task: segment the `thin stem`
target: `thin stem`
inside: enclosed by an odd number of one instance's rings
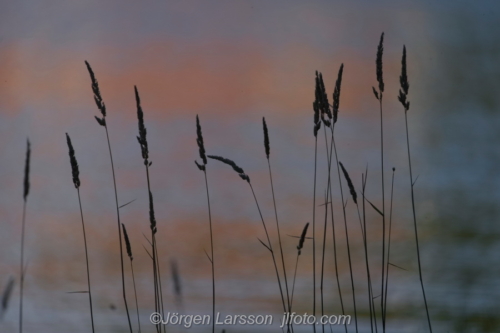
[[[300,256],[301,255],[297,254],[297,257],[295,265],[294,276],[292,285],[292,289],[290,303],[290,314],[292,310],[293,300],[294,292],[296,277],[298,264],[298,260]]]
[[[135,296],[136,308],[138,323],[139,333],[141,333],[140,317],[139,314],[138,300],[137,296],[135,279],[133,267],[133,262],[134,261],[130,260],[132,276],[133,280],[134,292]]]
[[[361,232],[362,230],[363,241],[365,256],[365,261],[367,277],[368,289],[368,299],[369,303],[370,317],[371,330],[373,333],[374,317],[373,319],[374,314],[373,303],[373,295],[371,277],[370,273],[368,252],[367,241],[366,219],[365,200],[365,189],[366,181],[363,177],[362,184],[362,191],[363,201],[362,208],[363,214],[363,218],[361,221],[361,216],[359,210],[359,206],[360,205],[356,204],[358,216],[361,224],[362,220]]]
[[[277,229],[279,246],[282,264],[284,275],[285,286],[287,301],[289,311],[290,313],[290,300],[288,284],[286,271],[286,267],[284,257],[282,244],[278,217],[275,196],[273,182],[271,167],[270,161],[268,157],[267,162],[268,160],[268,165],[270,180],[273,199],[274,210],[275,212],[276,225]]]
[[[152,237],[151,242],[152,249],[153,271],[154,286],[155,302],[155,312],[160,311],[161,307],[160,303],[158,281],[159,280],[158,275],[157,260],[156,239],[155,234],[153,230],[151,230]],[[146,171],[148,191],[148,198],[151,192],[150,184],[149,167],[150,166],[146,165]],[[160,323],[156,325],[157,332],[161,332],[161,328]],[[164,315],[162,312],[162,316]]]
[[[418,266],[419,272],[419,277],[422,291],[423,295],[427,318],[428,323],[430,332],[432,333],[432,328],[428,308],[424,286],[423,281],[421,264],[418,235],[415,205],[414,194],[414,185],[412,173],[411,157],[410,152],[409,136],[407,116],[407,112],[405,110],[405,120],[406,130],[407,146],[409,166],[411,193],[412,209],[414,225],[415,236],[417,251]]]
[[[348,231],[346,214],[344,202],[343,189],[341,181],[340,170],[338,159],[337,151],[335,141],[333,136],[332,140],[335,154],[339,184],[341,195],[342,204],[343,210],[343,217],[344,221],[346,238],[348,258],[350,274],[351,283],[353,294],[353,300],[355,320],[356,332],[358,332],[357,313],[354,282],[353,278],[352,265],[350,250]]]
[[[158,278],[158,274],[156,262],[157,262],[156,253],[156,242],[154,233],[152,231],[152,249],[153,271],[154,288],[155,300],[155,312],[157,312],[157,314],[160,310],[161,312],[159,303]],[[157,324],[156,327],[157,332],[161,332],[161,328],[160,324]]]
[[[114,188],[115,200],[117,216],[117,222],[119,238],[120,256],[121,271],[122,289],[122,293],[126,310],[130,333],[132,333],[132,327],[128,307],[126,296],[125,285],[124,269],[123,256],[122,244],[121,227],[119,207],[118,201],[116,181],[112,152],[110,142],[108,130],[107,125],[105,125],[106,136],[107,140],[109,153],[111,162],[112,175]]]
[[[327,225],[328,217],[329,193],[331,183],[330,178],[330,165],[328,148],[328,144],[325,125],[323,128],[324,129],[325,145],[327,155],[328,173],[327,189],[325,193],[325,215],[323,235],[322,259],[321,268],[320,288],[321,304],[321,311],[322,317],[324,314],[324,293],[323,289],[324,285],[324,266],[325,262],[326,242]],[[322,324],[322,332],[324,333],[324,324]]]
[[[385,292],[385,299],[383,313],[384,321],[386,320],[387,298],[388,287],[389,273],[390,252],[391,244],[392,219],[393,205],[394,180],[395,169],[393,168],[391,187],[390,209],[389,223],[388,238],[388,247],[387,256],[386,271]]]
[[[215,280],[214,257],[213,234],[212,224],[210,200],[208,187],[208,183],[206,170],[205,168],[204,172],[206,187],[207,198],[208,206],[209,220],[210,234],[211,254],[211,258],[212,284],[212,333],[216,332],[215,331]]]
[[[157,281],[158,283],[159,302],[159,306],[161,309],[162,317],[164,318],[165,317],[163,297],[161,278],[161,270],[158,252],[158,248],[155,242],[156,260],[157,275],[158,277]],[[163,329],[165,333],[166,331],[166,325],[163,325]]]
[[[315,222],[316,200],[316,189],[317,167],[317,135],[315,138],[315,147],[314,170],[314,180],[313,203],[313,216],[312,229],[313,237],[312,235],[313,243],[313,316],[317,315],[316,314],[316,256],[315,227]],[[316,332],[316,328],[313,323],[313,331]]]
[[[296,260],[294,273],[292,287],[290,302],[289,309],[289,314],[293,313],[292,312],[293,304],[293,300],[295,284],[297,271],[298,266],[298,262],[300,255],[298,252]],[[294,331],[293,328],[293,323],[287,323],[291,328],[292,332]]]
[[[328,209],[328,191],[326,191],[325,196],[325,217],[323,235],[322,259],[321,268],[320,288],[321,304],[321,315],[324,316],[324,293],[323,289],[324,283],[324,274],[326,242],[327,223]],[[324,333],[324,324],[322,324],[322,332]]]
[[[385,268],[385,237],[386,233],[385,214],[385,196],[384,165],[384,158],[383,123],[383,119],[382,98],[382,94],[381,92],[379,101],[380,111],[380,124],[381,146],[381,177],[382,185],[381,183],[382,197],[382,227],[383,231],[382,250],[382,269],[381,292],[381,308],[383,314],[384,304],[384,290]],[[383,332],[385,333],[385,319],[382,315],[382,320]]]
[[[250,186],[255,202],[257,206],[262,223],[266,236],[270,252],[271,252],[273,262],[277,278],[281,296],[283,306],[285,313],[287,309],[285,303],[284,295],[283,293],[281,281],[274,253],[270,239],[267,229],[266,225],[263,218],[260,207],[257,200],[252,184],[249,181],[248,183]]]
[[[333,203],[330,205],[331,215],[332,233],[333,243],[334,261],[336,277],[338,290],[339,294],[339,298],[341,306],[342,315],[345,315],[345,313],[342,295],[340,283],[338,265],[337,254],[336,239],[334,218],[333,209]],[[330,127],[331,131],[331,136],[330,149],[329,154],[327,148],[328,170],[328,176],[329,178],[328,183],[330,198],[331,201],[333,201],[333,195],[331,183],[331,165],[333,154],[333,148],[335,147],[334,142],[334,129],[335,123]],[[347,333],[347,325],[344,325],[346,333]],[[342,203],[343,201],[343,195],[342,197]],[[337,164],[338,166],[338,159]]]
[[[21,251],[20,274],[20,301],[19,324],[19,332],[22,333],[23,329],[23,302],[24,280],[24,250],[25,228],[26,206],[27,202],[25,198],[23,205],[22,223],[21,242]]]
[[[84,242],[86,261],[87,274],[88,290],[89,297],[90,311],[92,328],[92,332],[95,332],[94,325],[93,313],[92,302],[91,285],[90,280],[89,265],[88,254],[86,236],[84,221],[83,213],[80,194],[79,188],[77,188],[78,198],[80,210],[82,226]]]

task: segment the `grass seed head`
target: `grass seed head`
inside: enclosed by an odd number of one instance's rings
[[[250,183],[250,179],[248,175],[245,174],[244,170],[240,167],[233,161],[229,159],[219,156],[212,155],[208,155],[207,157],[213,159],[218,160],[226,164],[231,166],[235,172],[237,172],[240,177],[244,180],[245,180],[249,183]]]
[[[25,162],[24,182],[24,187],[23,196],[25,202],[29,193],[30,185],[29,177],[30,169],[30,157],[31,153],[30,142],[28,138],[27,143],[27,148]]]
[[[401,103],[405,109],[405,112],[409,110],[410,103],[407,99],[407,97],[409,90],[409,84],[407,74],[406,54],[406,50],[405,45],[403,49],[402,62],[402,66],[400,78],[400,83],[401,89],[399,90],[399,94],[398,99]]]
[[[150,190],[149,193],[149,204],[150,208],[149,212],[150,218],[150,228],[153,234],[156,234],[157,230],[156,225],[155,213],[154,209],[153,196]]]
[[[382,33],[380,39],[379,44],[377,49],[376,64],[376,75],[379,86],[379,92],[381,96],[384,91],[383,70],[383,63],[382,59],[383,55],[383,49],[384,33]]]
[[[198,115],[196,116],[197,136],[197,146],[198,144],[200,158],[202,159],[204,165],[208,164],[207,163],[206,152],[205,150],[203,137]],[[202,170],[201,167],[200,170]],[[205,170],[204,167],[203,170]]]
[[[348,173],[341,162],[339,162],[340,165],[346,180],[348,184],[349,189],[352,197],[355,204],[357,204],[357,194],[355,190],[351,179]]]
[[[132,262],[133,259],[132,252],[130,243],[126,228],[125,227],[125,226],[122,222],[122,228],[125,242],[126,246],[126,250],[129,257]]]
[[[333,123],[336,123],[337,121],[339,109],[340,97],[342,78],[344,65],[342,64],[341,64],[335,86],[333,94]]]
[[[144,160],[144,165],[148,166],[149,164],[148,159],[149,155],[147,137],[147,132],[146,128],[144,124],[144,114],[141,105],[140,101],[140,97],[136,86],[134,86],[135,95],[137,110],[138,123],[139,131],[139,135],[137,138],[141,148],[141,153]]]
[[[77,190],[80,186],[79,171],[79,167],[76,158],[74,149],[69,135],[66,132],[67,145],[68,145],[70,161],[72,172],[72,176],[74,185]]]
[[[266,154],[268,160],[269,159],[270,153],[270,146],[269,139],[268,130],[265,118],[263,116],[263,123],[264,141],[265,150]]]
[[[299,256],[301,254],[301,250],[303,247],[303,246],[307,232],[307,231],[309,224],[310,223],[306,223],[306,224],[303,230],[300,238],[299,243],[297,247],[298,252]]]
[[[92,69],[90,65],[86,60],[85,63],[91,78],[91,84],[92,90],[94,94],[94,98],[95,102],[103,117],[103,118],[99,120],[102,120],[103,124],[98,120],[98,121],[101,126],[105,126],[104,119],[106,116],[106,107],[103,101],[100,91],[99,87],[98,82]]]

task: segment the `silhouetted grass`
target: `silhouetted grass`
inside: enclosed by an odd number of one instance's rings
[[[425,290],[423,281],[421,264],[419,244],[416,214],[414,194],[414,187],[415,181],[413,180],[411,158],[407,114],[410,104],[407,98],[409,88],[409,84],[407,75],[406,58],[406,49],[404,45],[402,60],[402,70],[400,78],[401,89],[399,93],[398,99],[404,107],[405,115],[405,121],[406,137],[408,158],[410,181],[410,185],[412,208],[412,213],[414,225],[415,238],[417,250],[417,260],[419,273],[419,277],[423,296],[429,329],[431,333],[432,333],[432,327],[428,308]]]
[[[199,154],[203,164],[201,165],[195,162],[199,170],[204,172],[204,176],[205,180],[208,208],[209,219],[210,241],[211,255],[209,258],[211,264],[212,282],[212,333],[216,332],[215,331],[215,277],[214,254],[213,231],[212,226],[211,209],[209,192],[208,183],[207,177],[206,166],[208,162],[206,155],[201,127],[198,115],[196,117],[197,139],[196,139],[199,150]]]
[[[326,133],[326,129],[324,126],[325,142],[328,165],[327,197],[326,203],[333,200],[333,194],[331,174],[331,168],[333,156],[333,150],[335,146],[334,133],[335,126],[337,122],[340,105],[340,95],[344,65],[341,63],[338,73],[333,94],[333,100],[332,111],[327,115],[331,116],[332,120],[330,128],[331,136],[329,145],[328,142]],[[342,315],[345,315],[345,312],[339,276],[336,233],[335,228],[335,223],[333,207],[333,202],[330,202],[330,210],[332,230],[333,249],[335,270],[339,300],[341,307]],[[346,333],[347,331],[347,325],[344,325]],[[343,204],[343,196],[342,198],[342,206]],[[337,161],[337,168],[338,166],[338,159]],[[329,194],[330,199],[327,198]],[[326,232],[326,226],[325,228],[325,234]],[[325,220],[326,222],[326,215]]]
[[[119,245],[120,259],[121,271],[122,293],[128,321],[130,333],[132,333],[132,327],[129,313],[125,287],[122,241],[121,229],[120,214],[118,200],[118,193],[117,189],[115,171],[111,146],[109,137],[109,133],[106,118],[106,107],[103,101],[97,80],[93,71],[89,63],[86,60],[85,63],[91,79],[91,87],[94,95],[94,99],[97,107],[101,113],[102,118],[95,116],[96,120],[100,126],[104,127],[106,135],[108,149],[110,158],[115,200],[115,204],[117,217],[117,222]]]
[[[376,97],[379,102],[380,114],[380,145],[381,167],[381,180],[382,202],[382,268],[381,273],[382,277],[381,282],[381,308],[383,313],[384,305],[384,283],[385,275],[384,277],[385,269],[385,237],[386,233],[385,216],[385,186],[384,175],[385,171],[384,166],[384,150],[383,109],[382,105],[384,88],[383,73],[383,51],[384,33],[382,33],[380,39],[377,49],[376,60],[376,76],[378,84],[378,91],[373,88]],[[383,332],[385,333],[385,318],[382,317]]]
[[[371,332],[378,332],[377,320],[381,318],[381,326],[384,333],[386,328],[387,302],[389,279],[389,265],[393,265],[390,261],[394,183],[394,168],[392,176],[387,246],[386,250],[385,175],[383,102],[384,90],[383,66],[384,34],[382,33],[377,49],[376,70],[377,88],[373,87],[373,92],[379,103],[380,115],[380,147],[382,207],[378,208],[365,197],[368,171],[362,174],[362,216],[360,212],[358,193],[348,172],[339,159],[335,140],[334,129],[338,119],[341,87],[344,65],[340,66],[333,94],[333,103],[329,104],[322,73],[316,72],[313,108],[314,158],[314,171],[312,200],[313,206],[311,226],[312,232],[312,315],[316,315],[317,298],[316,217],[316,191],[321,174],[318,173],[318,133],[323,123],[327,165],[327,179],[325,195],[325,210],[322,239],[321,266],[319,280],[321,315],[324,315],[329,296],[325,287],[328,280],[326,276],[328,262],[326,258],[328,219],[329,213],[331,219],[335,275],[342,315],[346,315],[340,280],[337,240],[340,235],[336,233],[333,203],[334,196],[331,172],[334,153],[337,170],[345,233],[355,326],[358,333],[358,307],[354,279],[354,266],[364,264],[366,270]],[[234,161],[215,155],[206,155],[199,117],[196,116],[196,137],[201,162],[195,161],[198,169],[204,173],[208,207],[208,217],[210,236],[210,254],[205,252],[211,264],[212,290],[212,333],[215,333],[216,285],[215,276],[214,235],[207,172],[208,157],[229,165],[249,186],[260,216],[266,239],[260,243],[271,253],[284,312],[292,312],[299,257],[303,248],[309,225],[305,225],[299,238],[291,291],[289,287],[286,266],[286,251],[280,234],[285,226],[279,222],[270,158],[270,147],[269,132],[265,118],[262,119],[265,151],[269,174],[281,263],[277,260],[270,236],[250,178]],[[163,301],[160,265],[157,234],[157,224],[149,169],[151,165],[144,115],[137,87],[134,87],[139,133],[137,137],[141,150],[141,155],[146,171],[149,211],[150,241],[147,237],[150,247],[145,248],[153,263],[154,310],[164,315],[166,306]],[[116,205],[120,253],[122,291],[130,332],[132,328],[126,295],[123,258],[122,231],[126,252],[130,260],[139,332],[141,328],[138,303],[138,296],[136,288],[131,244],[124,224],[120,222],[120,208],[128,204],[118,206],[118,195],[114,165],[106,117],[107,111],[94,73],[88,62],[85,62],[91,79],[91,86],[96,105],[101,115],[95,119],[105,130],[110,159]],[[404,107],[412,209],[420,281],[430,333],[432,329],[422,275],[414,193],[415,182],[412,172],[407,113],[410,105],[408,98],[409,87],[406,64],[406,49],[404,47],[398,99]],[[368,252],[369,235],[367,226],[366,201],[382,218],[382,250],[381,293],[375,297],[372,282],[379,271],[374,269],[373,257]],[[341,170],[358,214],[362,237],[365,262],[358,262],[352,254],[346,209],[348,200],[343,196]],[[21,254],[19,332],[23,330],[23,296],[25,272],[24,254],[26,209],[30,185],[30,144],[28,140],[25,164],[21,245]],[[80,190],[79,168],[70,136],[66,134],[73,180],[78,196],[84,241],[92,332],[94,332],[94,324],[88,253]],[[180,279],[176,263],[171,261],[172,278],[177,305],[180,310],[182,306]],[[2,315],[5,311],[14,283],[10,279],[2,297]],[[380,296],[380,313],[378,317],[375,301]],[[157,333],[167,330],[159,324],[154,326]],[[293,325],[287,325],[287,332],[293,332]],[[364,280],[364,276],[355,276],[360,280]],[[331,136],[326,133],[329,127]],[[314,333],[317,326],[313,325]],[[323,333],[326,326],[322,325]]]
[[[94,323],[92,301],[92,296],[90,279],[88,253],[85,226],[82,207],[80,193],[80,188],[79,167],[76,158],[74,149],[71,140],[70,136],[66,133],[66,137],[69,153],[71,169],[72,169],[72,177],[73,183],[77,191],[79,204],[82,227],[84,243],[85,255],[86,261],[87,279],[89,300],[91,320],[92,332],[95,332]]]
[[[392,223],[393,203],[394,183],[395,169],[393,166],[392,173],[391,189],[390,208],[389,222],[388,235],[388,243],[387,256],[386,269],[385,292],[385,299],[383,313],[384,320],[386,320],[387,302],[388,285],[389,277],[389,267],[390,259],[391,239]]]
[[[307,230],[309,226],[309,223],[306,223],[301,234],[297,248],[297,256],[295,265],[294,276],[292,286],[291,296],[290,303],[290,312],[292,312],[293,300],[295,285],[297,271],[299,256],[300,258],[302,248],[303,248],[307,233]]]
[[[287,301],[288,311],[291,312],[290,307],[291,307],[289,291],[287,275],[285,260],[284,256],[281,236],[277,210],[276,203],[272,174],[270,159],[270,143],[268,129],[266,121],[263,116],[263,123],[264,143],[265,151],[268,164],[269,175],[272,193],[274,210],[275,214],[276,224],[278,239],[279,248],[281,257],[283,273],[285,285],[286,295]]]
[[[245,180],[249,185],[257,207],[259,214],[264,230],[266,236],[267,244],[260,242],[270,251],[276,274],[281,297],[283,308],[285,313],[287,311],[281,280],[272,245],[267,228],[264,220],[262,214],[259,204],[249,177],[242,168],[238,166],[235,162],[229,159],[220,156],[212,155],[207,155],[208,158],[214,159],[222,162],[226,164],[231,166],[235,172],[237,172],[241,179]]]
[[[151,235],[151,242],[152,246],[151,253],[153,264],[154,291],[155,299],[155,312],[161,312],[164,319],[165,317],[161,286],[161,280],[159,270],[159,263],[156,236],[157,230],[157,226],[154,207],[154,198],[151,189],[149,167],[153,164],[149,159],[149,153],[147,137],[147,130],[144,123],[144,115],[141,104],[140,98],[137,87],[134,86],[136,104],[138,121],[139,135],[137,139],[140,145],[143,161],[146,171],[147,184],[149,203],[149,215]],[[161,332],[161,325],[157,323],[156,328],[158,332]],[[165,325],[163,327],[165,331]]]

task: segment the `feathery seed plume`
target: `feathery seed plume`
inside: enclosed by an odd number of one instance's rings
[[[208,155],[209,158],[213,159],[218,160],[226,164],[231,166],[235,172],[236,171],[238,173],[244,173],[244,170],[240,167],[233,161],[229,159],[220,156],[212,155]]]
[[[27,143],[27,147],[25,163],[24,183],[24,189],[23,196],[25,202],[29,193],[30,185],[29,179],[30,167],[30,155],[31,153],[30,142],[28,138]]]
[[[320,115],[319,117],[320,113],[319,105],[318,101],[314,101],[313,103],[314,117],[314,136],[317,137],[317,134],[321,126]]]
[[[303,230],[300,238],[299,243],[297,247],[298,252],[299,256],[301,254],[301,250],[303,247],[303,246],[307,232],[307,231],[309,224],[310,223],[306,223],[306,224]]]
[[[95,117],[98,122],[101,126],[106,126],[105,120],[106,114],[106,107],[103,101],[100,91],[99,87],[98,82],[92,69],[90,65],[86,60],[85,62],[86,66],[90,75],[92,84],[91,86],[94,94],[94,98],[95,102],[103,117],[101,118]]]
[[[79,189],[80,185],[79,172],[79,167],[76,158],[74,149],[69,135],[66,132],[67,145],[68,145],[70,161],[71,165],[73,181],[75,188]]]
[[[329,103],[322,75],[322,73],[319,73],[319,78],[320,92],[322,112],[327,115],[329,119],[332,119],[332,116],[331,111],[329,107]]]
[[[250,179],[248,175],[246,174],[245,173],[243,169],[237,165],[236,164],[235,162],[229,159],[219,156],[212,155],[208,155],[206,156],[212,159],[218,160],[232,167],[234,171],[236,171],[240,177],[250,183]]]
[[[341,162],[339,161],[341,168],[348,184],[349,189],[353,199],[354,203],[357,204],[357,194],[355,190],[352,182],[350,177],[348,173]]]
[[[151,229],[153,234],[156,234],[157,230],[156,226],[156,222],[154,209],[153,196],[150,190],[149,192],[149,203],[150,209],[149,213],[150,217],[150,229]]]
[[[381,35],[379,44],[377,49],[376,64],[376,74],[377,80],[379,84],[379,88],[380,98],[384,91],[383,72],[383,64],[382,59],[383,53],[383,49],[384,33],[381,34]]]
[[[409,110],[410,103],[407,99],[407,97],[409,89],[409,84],[407,75],[406,54],[406,49],[405,45],[403,49],[402,62],[402,67],[401,71],[400,80],[401,89],[399,90],[399,94],[398,99],[401,103],[405,109],[405,112]]]
[[[122,228],[124,236],[126,246],[126,250],[129,257],[132,262],[133,259],[132,252],[130,243],[126,228],[125,229],[125,225],[122,222]]]
[[[265,151],[266,153],[267,159],[269,159],[270,153],[270,146],[269,139],[268,130],[265,118],[263,116],[263,122],[264,140]]]
[[[140,99],[137,87],[134,86],[135,95],[137,110],[138,123],[139,131],[139,135],[137,138],[140,145],[141,149],[142,156],[144,160],[144,165],[149,165],[148,158],[148,151],[147,132],[146,128],[144,124],[144,114],[140,103]]]
[[[204,165],[208,164],[207,163],[206,152],[204,146],[204,142],[202,134],[201,126],[200,124],[198,115],[196,116],[197,136],[197,141],[196,139],[199,149],[199,153],[200,157],[202,160]],[[197,163],[196,163],[197,165],[199,164]],[[200,170],[202,170],[201,167]]]
[[[333,96],[333,123],[336,123],[337,121],[338,116],[340,99],[340,95],[342,79],[344,65],[342,64],[341,64],[335,86]]]

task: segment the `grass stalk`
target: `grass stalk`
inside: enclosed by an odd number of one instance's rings
[[[139,333],[141,333],[141,328],[139,310],[138,301],[136,287],[135,277],[132,259],[130,262],[131,266],[131,270],[133,281],[134,292],[136,305],[137,318],[138,322],[138,327]]]
[[[381,169],[381,180],[382,202],[382,250],[381,291],[380,302],[382,313],[383,315],[384,303],[384,291],[385,269],[385,242],[386,232],[385,209],[385,183],[384,176],[385,172],[384,165],[384,148],[383,125],[383,108],[382,104],[384,88],[383,73],[383,63],[382,59],[383,53],[383,48],[384,34],[382,32],[377,50],[376,61],[376,75],[378,83],[378,91],[375,95],[379,102],[380,118],[380,147]],[[385,333],[385,319],[382,315],[382,320],[383,332]],[[373,88],[375,93],[375,88]]]
[[[412,209],[412,213],[414,225],[415,238],[417,251],[417,257],[419,276],[424,302],[428,322],[429,330],[432,333],[432,328],[425,291],[423,280],[418,235],[416,213],[414,195],[414,189],[415,181],[413,179],[411,157],[409,137],[408,122],[407,113],[411,103],[406,99],[409,91],[409,85],[407,73],[406,58],[406,46],[403,47],[402,64],[402,68],[400,78],[401,89],[399,91],[398,99],[404,107],[407,150],[408,157],[409,171],[410,185]]]
[[[87,278],[89,293],[89,299],[90,309],[92,328],[92,332],[95,332],[94,326],[93,311],[92,304],[92,300],[91,285],[90,280],[89,265],[88,254],[86,236],[84,221],[83,214],[79,189],[77,189],[79,203],[81,216],[82,227],[84,242],[86,261],[87,274]]]
[[[287,311],[281,280],[279,274],[279,272],[274,252],[267,228],[264,220],[262,214],[255,192],[252,185],[250,181],[248,181],[248,183],[252,192],[261,220],[265,233],[270,252],[272,256],[272,259],[274,266],[278,282],[281,297],[283,305],[284,310],[285,312]]]
[[[108,129],[107,124],[105,127],[109,153],[111,164],[112,174],[114,189],[115,203],[117,215],[117,221],[119,241],[120,254],[121,274],[122,290],[122,294],[125,306],[128,321],[130,332],[132,332],[132,328],[128,306],[126,295],[125,282],[124,272],[123,251],[123,247],[121,239],[122,238],[120,224],[121,224],[120,217],[118,199],[116,182],[116,178],[113,159],[111,147],[110,142]]]
[[[282,243],[279,222],[276,203],[274,187],[273,182],[272,172],[270,160],[270,145],[267,125],[264,117],[263,120],[264,144],[265,148],[271,187],[275,216],[279,247],[281,259],[284,278],[286,295],[288,310],[290,313],[290,299],[288,283],[286,266],[284,256]]]
[[[297,270],[299,257],[300,257],[304,242],[306,238],[307,230],[309,226],[309,222],[308,224],[307,222],[304,228],[300,237],[299,243],[297,247],[298,253],[297,251],[297,256],[295,266],[292,288],[290,302],[290,312],[291,314],[293,304],[293,300],[295,285]]]
[[[386,321],[387,301],[388,286],[389,276],[390,251],[391,247],[391,243],[392,221],[393,203],[394,183],[395,169],[393,166],[392,173],[391,189],[390,206],[389,220],[388,235],[388,243],[387,256],[386,269],[385,292],[385,299],[383,313],[384,320]]]
[[[206,169],[205,168],[204,174],[206,189],[207,199],[209,218],[210,237],[211,255],[211,262],[212,284],[212,333],[216,332],[215,331],[215,292],[216,294],[215,287],[215,272],[214,253],[213,230],[212,226],[211,209],[209,191]]]
[[[363,215],[362,222],[362,226],[361,231],[362,229],[363,242],[365,254],[365,263],[367,276],[368,290],[369,303],[370,311],[371,331],[373,332],[374,325],[377,332],[378,330],[376,322],[375,309],[373,301],[373,290],[370,271],[367,241],[366,215],[366,209],[365,205],[366,201],[365,195],[366,183],[367,181],[366,176],[362,176],[362,195],[363,199],[362,208]],[[358,216],[361,223],[361,219],[359,211],[359,205],[357,205]]]
[[[328,199],[329,199],[328,194],[328,188],[325,192],[325,216],[323,232],[322,258],[321,262],[320,285],[320,294],[321,312],[321,316],[324,316],[324,277],[325,263],[326,241],[327,228],[328,216],[328,204],[329,206]],[[324,324],[322,324],[322,332],[324,333]]]
[[[83,235],[86,263],[86,268],[88,289],[90,312],[91,320],[92,332],[95,332],[94,323],[92,301],[92,296],[90,279],[88,253],[86,235],[84,219],[80,193],[80,188],[79,167],[76,158],[75,152],[70,138],[66,132],[67,145],[69,150],[70,162],[72,170],[73,183],[77,191],[81,219]]]
[[[328,165],[328,183],[327,187],[329,190],[330,200],[333,201],[333,194],[331,180],[331,168],[333,156],[334,140],[334,132],[336,121],[337,123],[340,104],[340,96],[343,73],[344,65],[341,63],[338,73],[333,94],[333,98],[332,113],[328,112],[329,108],[328,101],[326,97],[326,93],[324,93],[324,103],[327,109],[327,114],[331,121],[330,132],[331,130],[331,136],[330,145],[328,151],[328,143],[325,129],[325,141]],[[337,284],[342,315],[345,315],[345,312],[342,295],[338,270],[338,264],[336,238],[335,225],[333,210],[333,203],[331,203],[330,205],[332,230],[334,262]],[[347,325],[344,325],[346,333],[347,333]],[[344,200],[342,194],[342,205]],[[337,161],[337,167],[338,165],[338,159]]]
[[[199,150],[199,154],[202,161],[201,165],[194,161],[200,171],[203,171],[205,180],[206,190],[208,209],[209,225],[210,237],[210,246],[211,254],[209,259],[211,263],[212,285],[212,333],[216,332],[215,331],[215,274],[214,253],[213,230],[212,226],[211,209],[209,191],[207,174],[206,170],[206,166],[208,161],[206,155],[201,127],[198,114],[196,118],[197,134],[197,143]]]
[[[163,318],[164,316],[164,306],[161,288],[161,284],[156,236],[157,230],[154,206],[154,198],[151,189],[149,168],[153,164],[149,159],[149,153],[147,137],[147,130],[144,123],[144,115],[141,104],[140,98],[137,87],[134,85],[134,90],[136,103],[138,122],[139,136],[138,134],[137,139],[141,149],[141,155],[143,159],[143,163],[145,167],[149,202],[149,215],[151,235],[151,247],[152,245],[151,253],[153,265],[153,273],[155,304],[155,312],[161,312]],[[159,322],[156,326],[157,333],[162,331]],[[165,326],[162,327],[166,330]]]
[[[348,230],[347,223],[347,219],[344,201],[343,190],[340,173],[340,169],[338,157],[335,140],[334,136],[332,134],[332,139],[334,150],[337,167],[337,171],[340,190],[342,203],[342,207],[344,224],[345,230],[348,259],[350,276],[352,290],[354,311],[355,319],[356,332],[358,332],[357,309],[356,305],[355,290],[353,275],[352,268],[352,263],[350,249],[349,235]]]
[[[127,231],[124,224],[122,223],[123,234],[126,246],[126,250],[129,258],[130,260],[131,270],[133,281],[134,292],[135,296],[136,308],[138,323],[138,325],[139,333],[141,332],[140,320],[138,303],[137,296],[135,280],[134,272],[133,267],[133,257],[131,248],[131,244],[129,239]]]
[[[155,242],[155,249],[156,253],[155,257],[156,259],[157,279],[157,288],[159,296],[158,298],[159,308],[161,311],[163,319],[165,316],[165,311],[163,297],[162,286],[161,269],[159,257],[158,252],[158,247]],[[163,331],[166,332],[166,325],[163,325]],[[156,241],[156,236],[155,239]]]
[[[313,201],[313,211],[312,228],[313,252],[313,316],[317,315],[316,314],[316,256],[315,225],[315,221],[316,201],[316,197],[317,163],[317,135],[315,138],[315,146],[314,169],[314,178]],[[316,328],[313,323],[313,331],[316,332]]]
[[[259,214],[264,230],[266,237],[267,244],[261,241],[262,244],[268,249],[271,254],[273,263],[274,266],[278,284],[284,312],[288,310],[285,301],[281,280],[274,252],[266,224],[263,217],[257,198],[249,177],[242,168],[238,166],[235,162],[229,159],[223,157],[212,155],[207,155],[208,158],[214,159],[222,162],[226,164],[231,166],[235,172],[239,175],[241,179],[245,180],[249,185],[255,202],[258,210]],[[288,326],[287,331],[291,330]]]
[[[341,306],[342,315],[345,315],[345,310],[343,300],[342,293],[339,276],[338,262],[337,249],[336,239],[335,224],[333,210],[333,195],[331,181],[331,167],[333,154],[334,140],[334,132],[335,122],[331,128],[331,133],[330,150],[328,154],[328,143],[327,146],[328,172],[328,186],[331,203],[330,204],[330,210],[332,230],[333,247],[334,261],[335,271],[340,304]],[[347,333],[347,325],[344,325],[346,333]]]
[[[121,227],[120,215],[118,199],[115,170],[112,151],[110,141],[108,128],[106,118],[106,107],[103,101],[98,84],[98,82],[90,65],[87,61],[85,61],[92,83],[91,87],[94,94],[94,99],[98,108],[102,115],[102,118],[95,116],[95,118],[99,125],[103,126],[105,129],[108,149],[110,158],[112,175],[117,219],[118,236],[119,242],[120,261],[121,275],[122,293],[128,321],[130,333],[132,333],[132,328],[128,306],[126,295],[124,271],[123,248],[122,242]]]

